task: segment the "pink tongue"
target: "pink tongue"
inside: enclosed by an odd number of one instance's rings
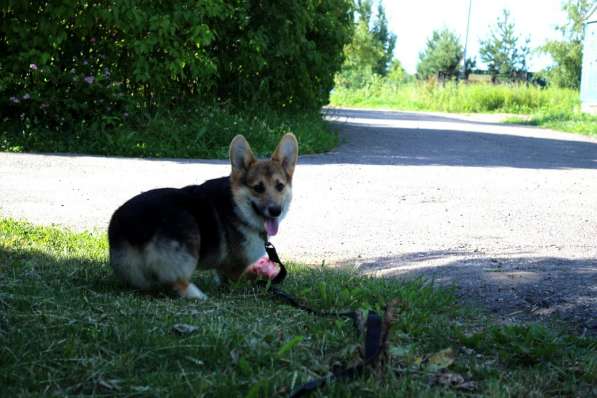
[[[266,231],[268,236],[273,236],[277,234],[278,230],[279,224],[277,219],[266,219],[265,224],[265,229]]]

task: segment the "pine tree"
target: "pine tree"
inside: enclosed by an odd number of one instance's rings
[[[417,65],[417,78],[424,79],[440,74],[448,78],[452,78],[457,76],[460,62],[463,56],[463,48],[457,35],[453,32],[447,29],[435,30],[427,41],[425,50],[419,54],[419,61]]]
[[[376,20],[372,30],[373,37],[383,46],[383,55],[376,65],[374,67],[374,72],[382,76],[386,76],[389,70],[390,63],[393,58],[393,53],[396,42],[396,35],[389,31],[385,11],[381,2],[378,5]]]
[[[518,44],[519,38],[515,31],[515,25],[510,19],[510,12],[504,8],[501,18],[497,21],[496,26],[492,28],[488,38],[481,41],[480,54],[481,60],[486,63],[493,82],[497,81],[497,77],[506,78],[514,78],[516,74],[524,73],[528,71],[527,60],[530,50],[528,46],[529,39],[526,39],[525,43],[519,46]]]

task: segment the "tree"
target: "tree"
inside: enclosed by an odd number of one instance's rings
[[[374,75],[385,76],[388,72],[389,65],[391,60],[396,39],[395,35],[389,31],[382,3],[378,3],[377,14],[373,17],[371,0],[357,0],[355,4],[355,16],[354,34],[350,43],[344,47],[345,60],[340,72],[336,77],[336,84],[348,88],[355,88],[362,87],[370,81]]]
[[[395,57],[390,63],[387,74],[385,77],[386,81],[393,82],[391,83],[399,84],[407,80],[409,76],[399,60]]]
[[[449,78],[457,76],[461,59],[463,55],[463,48],[457,35],[445,28],[441,30],[435,30],[427,41],[425,50],[419,54],[419,61],[417,65],[417,78],[424,79],[441,74]]]
[[[356,25],[352,41],[344,49],[345,60],[340,73],[336,76],[336,84],[349,88],[352,87],[361,87],[369,81],[374,72],[374,68],[384,56],[383,47],[372,35],[365,21],[361,20]]]
[[[465,62],[465,68],[464,77],[467,81],[470,75],[475,69],[477,65],[476,64],[476,58],[467,58]]]
[[[492,81],[496,82],[498,77],[507,78],[513,78],[516,74],[523,73],[528,71],[527,60],[530,50],[528,46],[529,41],[528,37],[523,45],[518,46],[519,38],[515,31],[515,25],[510,19],[510,12],[504,8],[501,18],[497,21],[496,26],[492,28],[487,39],[481,40],[480,55],[482,61],[487,64],[488,70],[492,77]]]
[[[393,58],[393,53],[396,42],[396,35],[388,30],[387,19],[381,1],[378,5],[376,20],[372,30],[373,37],[383,46],[383,55],[374,67],[374,72],[382,76],[388,75],[390,63]]]
[[[562,35],[562,39],[547,41],[539,50],[550,55],[554,61],[554,65],[549,68],[544,72],[550,83],[560,87],[564,87],[578,89],[580,85],[582,62],[583,46],[584,18],[591,8],[597,2],[594,0],[568,0],[563,4],[562,8],[567,14],[567,23],[556,28]]]

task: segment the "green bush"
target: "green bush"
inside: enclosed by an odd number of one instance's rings
[[[7,0],[0,2],[0,52],[0,119],[16,133],[37,135],[41,132],[75,136],[91,126],[102,131],[123,125],[130,116],[155,115],[157,111],[174,110],[181,104],[191,101],[209,106],[223,102],[242,109],[259,106],[275,110],[317,109],[328,101],[334,75],[343,61],[342,48],[349,41],[352,30],[352,0],[182,0],[164,1],[134,0],[60,0],[49,2]]]
[[[12,115],[20,114],[35,124],[41,123],[68,128],[71,123],[121,111],[127,102],[148,108],[159,100],[171,96],[184,96],[197,91],[204,91],[213,86],[213,77],[216,73],[216,64],[207,51],[214,38],[214,32],[209,26],[230,16],[231,10],[221,0],[160,2],[125,0],[107,2],[72,0],[64,0],[56,2],[13,1],[3,2],[0,41],[4,55],[1,62],[0,105]]]
[[[352,33],[352,0],[302,0],[238,1],[244,8],[234,23],[226,24],[218,32],[213,54],[218,66],[217,95],[222,98],[232,99],[236,102],[263,103],[282,108],[318,108],[329,102],[329,94],[334,84],[333,78],[343,62],[342,48],[350,40]]]

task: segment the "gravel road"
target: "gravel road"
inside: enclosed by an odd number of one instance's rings
[[[489,117],[468,117],[423,113],[330,109],[326,114],[340,134],[342,144],[329,154],[301,156],[295,173],[293,206],[274,241],[283,258],[312,263],[353,267],[369,275],[411,277],[423,274],[441,284],[456,285],[461,299],[481,303],[506,322],[554,316],[571,322],[583,333],[597,334],[597,140],[548,130],[495,123]],[[26,219],[39,224],[58,224],[77,229],[105,229],[112,211],[129,197],[149,189],[166,186],[180,187],[228,174],[229,167],[226,161],[183,160],[152,160],[82,156],[0,153],[0,212],[4,216]]]

